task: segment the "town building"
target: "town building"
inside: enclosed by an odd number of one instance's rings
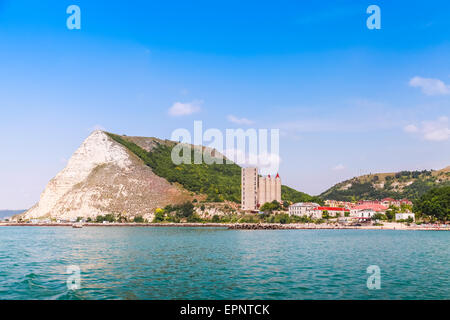
[[[349,209],[350,209],[357,205],[356,204],[351,202],[345,201],[329,200],[325,200],[325,205],[331,207],[337,207]]]
[[[348,210],[344,208],[330,207],[319,207],[315,208],[316,211],[320,211],[322,217],[324,212],[326,211],[327,212],[329,216],[336,217],[345,216],[345,212],[348,211]]]
[[[378,213],[385,213],[385,212],[388,208],[380,204],[369,202],[363,202],[365,203],[356,206],[350,210],[350,216],[353,217],[360,217],[369,218],[375,214]]]
[[[362,200],[358,201],[357,205],[382,205],[382,202],[379,200]]]
[[[351,217],[362,219],[363,218],[372,218],[377,212],[375,210],[371,209],[363,209],[358,211]]]
[[[241,209],[243,210],[250,211],[257,210],[258,198],[258,173],[257,168],[241,168]]]
[[[250,167],[241,169],[241,209],[247,211],[256,211],[259,207],[268,202],[271,202],[275,200],[281,203],[281,179],[278,173],[274,178],[269,175],[267,177],[259,176],[257,168]]]
[[[395,219],[396,221],[401,220],[407,220],[411,218],[414,222],[415,220],[415,214],[413,213],[409,213],[409,212],[407,213],[396,213],[395,215]]]
[[[412,203],[410,200],[406,199],[397,200],[389,197],[388,197],[381,200],[381,204],[387,207],[391,206],[400,207],[402,206],[400,205],[412,205]]]
[[[329,216],[334,217],[341,217],[345,216],[345,212],[348,212],[348,210],[344,208],[330,207],[323,207],[316,203],[307,202],[303,203],[296,203],[290,206],[289,207],[289,215],[304,216],[311,218],[317,219],[321,219],[325,210]]]
[[[316,203],[308,202],[299,202],[301,203],[296,203],[289,206],[289,215],[302,216],[306,216],[310,217],[310,216],[315,214],[316,213],[314,209],[318,208],[320,205]]]
[[[271,202],[275,200],[281,203],[281,179],[278,173],[274,179],[269,174],[267,177],[259,176],[258,193],[258,205],[262,205],[268,202]]]

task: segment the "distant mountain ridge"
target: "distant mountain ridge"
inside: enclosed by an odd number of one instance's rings
[[[0,219],[2,219],[6,217],[13,217],[11,216],[16,215],[24,212],[27,210],[0,210]]]
[[[434,187],[450,185],[450,166],[440,170],[406,171],[402,171],[394,173],[381,173],[365,175],[346,180],[335,185],[319,195],[322,199],[326,199],[344,201],[356,201],[362,199],[374,200],[389,197],[396,199],[406,198],[411,200],[415,200]]]

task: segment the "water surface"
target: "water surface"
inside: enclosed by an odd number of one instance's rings
[[[80,229],[65,227],[0,227],[0,299],[450,299],[450,232],[377,230],[229,230],[218,228],[148,227],[87,227]],[[366,283],[368,276],[366,270],[369,265],[378,265],[381,270],[381,290],[368,290]],[[81,274],[80,290],[68,290],[66,268],[72,265],[80,266]]]

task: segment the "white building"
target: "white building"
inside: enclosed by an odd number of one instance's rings
[[[415,214],[413,213],[396,213],[395,215],[395,219],[396,221],[401,220],[409,220],[407,219],[412,218],[413,221],[415,221]]]
[[[299,202],[301,203],[296,203],[289,206],[289,215],[301,216],[314,217],[318,213],[315,209],[319,207],[320,205],[316,203],[306,202],[307,203]]]
[[[281,204],[281,180],[278,173],[274,179],[269,175],[266,177],[259,177],[257,168],[241,168],[241,206],[242,210],[250,211],[254,211],[258,209],[258,207],[268,202],[277,201]]]
[[[364,218],[371,218],[377,213],[375,210],[371,209],[362,209],[360,210],[352,210],[350,214],[351,217]]]
[[[259,177],[258,190],[258,205],[262,205],[268,202],[271,202],[275,200],[281,203],[281,180],[278,173],[274,179],[269,175],[266,177]]]
[[[257,210],[258,199],[258,173],[257,168],[241,168],[241,210],[252,211]]]

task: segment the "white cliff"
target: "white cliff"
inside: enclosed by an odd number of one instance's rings
[[[66,219],[81,217],[93,217],[110,213],[131,216],[141,215],[149,218],[156,207],[186,199],[186,192],[172,185],[164,179],[157,176],[138,158],[123,146],[112,139],[103,131],[94,131],[81,145],[68,162],[67,166],[50,181],[42,194],[38,203],[23,215],[24,219],[33,218],[52,217]]]

